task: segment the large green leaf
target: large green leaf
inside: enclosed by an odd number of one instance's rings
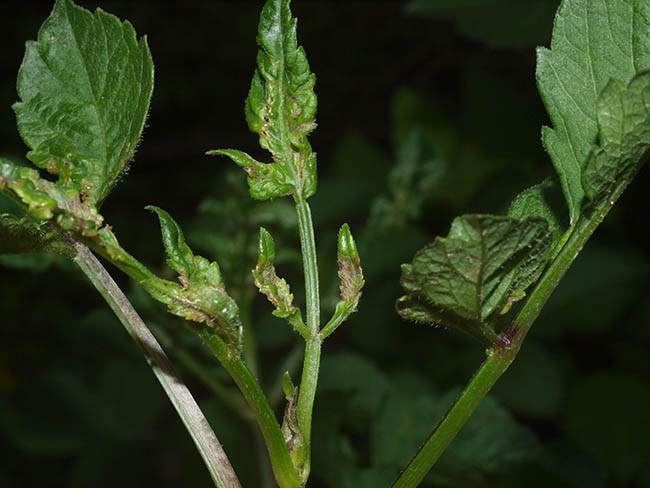
[[[18,75],[18,92],[21,100],[14,105],[21,136],[31,150],[27,155],[36,165],[58,175],[61,186],[75,188],[90,204],[100,203],[111,189],[133,156],[145,122],[153,86],[153,64],[145,38],[138,40],[132,25],[98,9],[94,14],[77,6],[70,0],[57,0],[50,16],[40,29],[37,41],[28,42],[24,59]]]
[[[249,128],[259,135],[259,144],[271,153],[274,162],[269,164],[258,162],[243,152],[234,150],[218,150],[207,153],[227,156],[247,171],[251,194],[254,198],[263,200],[289,194],[301,194],[305,199],[316,191],[316,158],[306,137],[316,126],[315,117],[318,102],[314,92],[315,76],[310,70],[306,55],[302,47],[297,45],[296,19],[291,17],[290,0],[267,0],[260,17],[257,41],[259,48],[257,60],[258,67],[254,75],[245,107],[246,118]]]
[[[586,195],[594,201],[610,197],[612,193],[622,191],[633,178],[650,146],[650,72],[643,72],[634,78],[628,86],[616,80],[611,80],[601,94],[598,101],[598,120],[600,131],[600,145],[593,150],[584,168],[582,181]]]
[[[522,220],[490,215],[466,215],[454,219],[449,235],[445,238],[439,238],[415,254],[412,264],[403,265],[401,283],[408,293],[397,302],[398,312],[405,318],[421,322],[432,323],[459,328],[464,330],[488,345],[493,345],[497,339],[495,317],[507,311],[511,303],[524,297],[526,288],[536,280],[549,254],[551,235],[548,224],[544,218],[530,217]]]
[[[598,135],[597,106],[598,97],[612,77],[626,84],[639,72],[650,67],[650,3],[645,0],[564,0],[556,16],[551,49],[538,49],[537,79],[540,92],[553,124],[554,128],[543,127],[543,141],[558,173],[569,208],[570,219],[573,223],[579,215],[584,193],[582,185],[582,172],[593,143]]]

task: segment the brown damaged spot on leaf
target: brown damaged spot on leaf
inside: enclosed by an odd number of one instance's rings
[[[339,268],[338,273],[340,280],[340,296],[343,301],[354,303],[359,301],[362,293],[361,290],[364,283],[362,270],[360,265],[360,261],[359,257],[351,259],[348,258],[339,260]]]

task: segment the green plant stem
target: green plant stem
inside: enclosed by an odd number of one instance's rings
[[[74,259],[76,263],[104,298],[143,353],[146,359],[169,398],[191,436],[210,473],[215,485],[220,488],[242,488],[216,436],[187,388],[157,341],[132,306],[126,297],[101,264],[85,245],[74,241],[73,245],[77,253]]]
[[[199,361],[192,354],[169,338],[166,333],[162,331],[160,327],[149,326],[151,330],[171,356],[206,387],[209,391],[222,401],[237,415],[245,421],[255,424],[255,420],[248,406],[236,389],[227,387],[217,380],[213,374]]]
[[[393,488],[413,488],[419,484],[452,441],[497,380],[505,371],[514,357],[506,350],[499,351],[493,350],[490,355],[483,363],[464,390],[458,397],[427,440],[407,466],[393,485]]]
[[[301,247],[305,280],[306,302],[307,314],[306,319],[308,328],[312,335],[318,334],[320,322],[320,311],[319,288],[317,258],[312,218],[310,208],[307,202],[301,197],[297,197],[295,201],[298,218]]]
[[[481,401],[517,356],[525,337],[547,301],[573,262],[593,233],[625,189],[628,183],[621,183],[613,192],[611,197],[584,209],[584,213],[578,220],[561,249],[544,273],[515,319],[511,328],[500,336],[501,344],[491,350],[490,354],[451,407],[425,443],[411,460],[392,486],[396,488],[414,488],[420,483],[469,418]]]
[[[304,484],[295,468],[291,459],[287,445],[276,417],[269,404],[259,384],[241,357],[232,355],[231,351],[224,341],[219,337],[215,330],[204,324],[192,323],[189,324],[209,347],[236,383],[253,412],[263,436],[270,458],[276,480],[281,488],[298,488]]]
[[[313,225],[309,205],[299,194],[295,200],[298,218],[305,279],[306,302],[307,312],[307,327],[311,336],[306,341],[302,373],[297,404],[296,415],[304,437],[306,448],[306,455],[303,475],[305,480],[310,470],[311,434],[312,415],[318,379],[321,349],[319,286],[317,261]]]

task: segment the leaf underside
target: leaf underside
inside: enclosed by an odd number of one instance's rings
[[[412,264],[403,266],[401,284],[409,294],[398,301],[398,313],[409,319],[460,328],[488,344],[493,344],[496,339],[494,317],[507,309],[510,303],[523,297],[525,289],[535,281],[549,253],[551,236],[546,219],[533,217],[522,220],[505,217],[486,215],[465,215],[454,220],[449,235],[445,238],[439,238],[415,254]]]
[[[19,217],[8,214],[0,214],[0,254],[17,254],[39,252],[47,252],[71,256],[75,253],[72,248],[61,241],[59,235],[53,227],[47,223],[43,222],[37,222],[25,217]]]

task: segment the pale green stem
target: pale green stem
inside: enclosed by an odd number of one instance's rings
[[[191,436],[210,473],[215,485],[220,488],[242,488],[216,436],[187,388],[159,344],[110,275],[85,245],[75,241],[73,245],[77,253],[74,260],[107,302],[129,334],[139,347]]]
[[[429,438],[412,459],[393,485],[393,488],[414,488],[420,483],[469,418],[477,406],[516,357],[529,330],[560,281],[595,230],[620,196],[627,185],[625,181],[615,189],[610,198],[604,199],[594,206],[585,208],[584,213],[575,225],[563,237],[564,244],[544,273],[515,319],[510,330],[500,336],[501,344],[493,349],[488,357],[435,429]]]
[[[295,200],[298,218],[305,279],[307,327],[311,336],[306,341],[304,361],[296,413],[298,421],[303,433],[307,450],[303,476],[305,480],[310,470],[311,432],[312,415],[318,379],[321,349],[319,287],[318,272],[313,225],[309,204],[299,195]]]

